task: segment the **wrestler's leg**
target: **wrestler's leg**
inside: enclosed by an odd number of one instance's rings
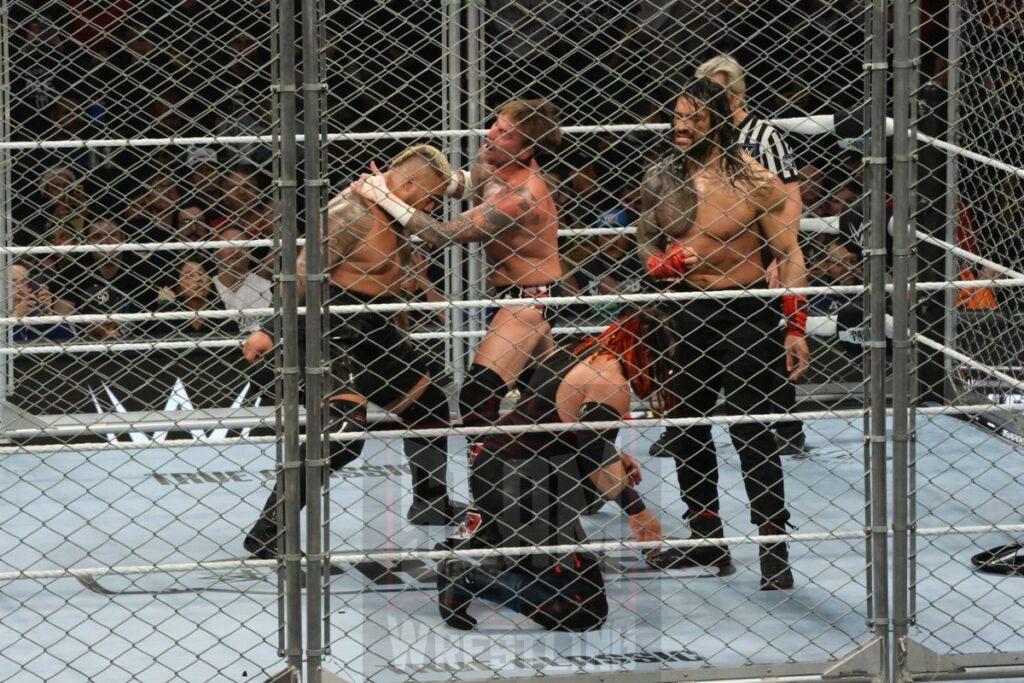
[[[718,462],[710,425],[692,425],[683,427],[668,427],[661,438],[664,450],[675,458],[677,479],[681,497],[687,508],[686,519],[691,531],[691,540],[724,538],[724,531],[719,511]],[[678,365],[673,374],[671,387],[677,398],[677,404],[671,418],[701,417],[710,415],[716,405],[722,370],[721,358],[715,354],[715,341],[720,333],[711,325],[705,325],[695,317],[682,312],[673,319],[680,340],[676,355]],[[727,546],[709,543],[686,548],[663,551],[663,561],[676,566],[726,566],[732,561]]]
[[[414,499],[408,513],[408,522],[419,525],[448,525],[465,509],[452,503],[448,497],[447,474],[447,436],[410,436],[403,439],[403,447],[410,464]],[[450,427],[450,412],[446,394],[425,374],[400,398],[385,406],[397,415],[408,429],[436,429]]]
[[[807,457],[806,438],[803,428],[803,422],[798,419],[778,421],[773,426],[780,455]],[[774,399],[772,412],[792,412],[796,405],[796,385],[786,377],[782,378]]]
[[[276,539],[279,533],[278,491],[276,487],[269,495],[259,518],[247,535],[242,544],[255,559],[272,559],[276,554]],[[366,402],[360,395],[352,393],[341,393],[333,396],[327,401],[328,431],[333,434],[347,432],[365,432],[366,422]],[[327,445],[331,471],[335,471],[357,459],[362,452],[364,440],[359,439],[348,441],[329,441]],[[305,477],[300,477],[300,509],[306,505],[307,497]],[[306,458],[306,441],[300,444],[300,457],[304,462]]]
[[[726,400],[730,410],[740,414],[763,414],[771,411],[773,406],[772,396],[777,388],[785,362],[781,334],[777,329],[767,329],[753,321],[737,328],[730,337],[735,372],[723,380]],[[789,516],[786,506],[782,464],[775,440],[767,425],[755,422],[734,424],[730,429],[733,444],[739,454],[744,484],[750,503],[752,521],[762,535],[785,534]],[[788,558],[788,548],[785,542],[761,545],[760,552],[763,590],[792,588],[794,581]]]
[[[481,343],[467,377],[460,391],[460,410],[464,426],[489,426],[497,421],[501,400],[508,391],[512,383],[535,356],[536,350],[549,344],[551,327],[541,312],[532,307],[503,307],[495,314]]]

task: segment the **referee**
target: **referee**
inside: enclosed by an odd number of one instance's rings
[[[745,108],[746,99],[745,72],[736,59],[728,55],[717,55],[696,68],[695,78],[708,78],[720,84],[727,90],[729,105],[733,113],[733,122],[739,129],[739,146],[765,168],[779,177],[788,196],[788,214],[800,216],[803,212],[797,170],[791,152],[772,122],[753,115]],[[775,422],[773,426],[780,455],[808,457],[802,421],[797,420]],[[795,384],[783,378],[775,398],[779,412],[790,412],[796,404]],[[775,271],[772,255],[766,244],[762,252],[765,268],[770,273]],[[664,446],[665,434],[651,448],[651,455],[670,456]],[[776,286],[769,274],[770,286]]]

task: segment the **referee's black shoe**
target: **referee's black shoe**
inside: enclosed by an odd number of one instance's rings
[[[662,569],[676,569],[696,567],[710,567],[725,568],[732,564],[728,545],[715,543],[702,543],[694,546],[683,548],[667,548],[645,559],[649,565]],[[691,531],[690,540],[704,540],[725,538],[721,517],[708,511],[689,515],[689,524]]]
[[[811,455],[806,445],[806,436],[802,430],[792,435],[787,435],[781,432],[777,432],[775,436],[779,455],[784,456],[790,456],[798,458],[807,458]]]
[[[445,526],[459,523],[468,508],[464,503],[451,501],[447,496],[434,500],[428,500],[420,498],[415,499],[408,511],[407,519],[411,524],[421,526]]]
[[[794,579],[789,560],[788,546],[786,542],[776,542],[759,544],[759,560],[761,571],[760,591],[774,590],[791,590],[794,586]],[[760,535],[767,536],[784,535],[786,532],[784,527],[771,524],[765,524],[760,527]]]
[[[657,440],[650,445],[649,452],[650,457],[674,457],[673,453],[668,449],[673,439],[670,430],[664,430]]]

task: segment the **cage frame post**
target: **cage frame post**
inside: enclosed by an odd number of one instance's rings
[[[300,517],[301,478],[303,464],[299,447],[298,407],[299,403],[299,382],[298,315],[296,277],[297,253],[297,163],[295,25],[296,16],[294,0],[279,0],[280,91],[281,157],[279,184],[281,195],[281,262],[280,275],[282,318],[282,366],[284,450],[284,520],[286,597],[286,661],[295,670],[302,670],[303,656],[302,627],[302,595]]]
[[[329,461],[325,456],[324,431],[329,427],[325,409],[327,399],[323,379],[324,364],[321,357],[324,341],[323,311],[325,283],[321,248],[327,228],[322,197],[323,180],[321,160],[321,99],[324,86],[321,61],[320,28],[318,0],[302,0],[301,11],[302,36],[303,162],[304,179],[305,275],[305,369],[304,374],[306,427],[305,458],[303,463],[306,491],[306,549],[305,638],[306,682],[320,683],[324,646],[324,597],[327,571],[324,554],[327,549],[323,530],[324,510],[328,507],[329,487],[324,487],[324,474]]]
[[[885,214],[886,129],[887,46],[886,37],[888,3],[884,0],[872,0],[869,13],[870,29],[868,33],[870,40],[867,77],[869,134],[865,142],[865,169],[869,216],[867,238],[869,248],[865,250],[869,260],[865,293],[864,311],[870,311],[866,321],[868,375],[866,385],[865,482],[867,535],[866,552],[866,575],[868,590],[868,623],[879,644],[880,669],[876,679],[881,683],[891,680],[890,648],[886,455],[887,442],[885,368],[886,225]]]

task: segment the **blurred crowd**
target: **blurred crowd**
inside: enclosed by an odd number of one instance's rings
[[[22,246],[102,245],[102,251],[24,255],[10,272],[14,311],[31,316],[271,307],[270,250],[243,248],[153,250],[145,245],[271,237],[273,226],[271,148],[266,143],[125,145],[17,149],[11,152],[13,242]],[[732,53],[748,69],[751,111],[764,118],[793,117],[853,108],[861,99],[862,5],[851,0],[747,3],[717,0],[697,6],[681,0],[591,3],[580,0],[486,0],[486,108],[512,95],[552,97],[567,123],[667,123],[673,89],[711,54]],[[9,15],[12,141],[267,135],[272,131],[270,3],[220,0],[63,0],[44,4],[13,2]],[[326,49],[328,108],[322,123],[331,132],[438,129],[443,126],[441,18],[425,3],[355,0],[327,3]],[[585,295],[637,292],[642,272],[631,233],[613,231],[636,223],[642,168],[666,144],[661,135],[642,133],[571,135],[558,157],[543,165],[557,192],[562,228],[607,228],[606,234],[565,238],[562,245],[567,290]],[[794,154],[806,216],[834,220],[800,233],[812,284],[855,284],[861,281],[861,248],[858,241],[861,151],[791,134],[786,140]],[[245,319],[21,325],[17,340],[46,339],[236,335],[263,322],[259,315]],[[329,166],[335,189],[406,140],[332,144]],[[937,56],[945,41],[944,2],[924,2],[925,73],[942,86],[946,65]],[[409,284],[410,296],[424,295],[444,278],[438,260],[427,257]],[[564,311],[573,320],[603,320],[615,307],[576,307]],[[961,243],[973,238],[971,217],[961,221]],[[964,264],[964,272],[980,278],[983,274]]]

